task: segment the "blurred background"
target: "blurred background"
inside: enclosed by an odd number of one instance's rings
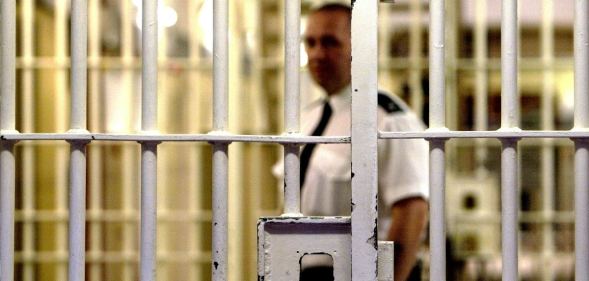
[[[448,280],[501,280],[500,212],[500,141],[480,139],[455,139],[447,142],[447,176]],[[565,139],[528,139],[520,142],[521,160],[520,273],[521,280],[573,280],[573,143]],[[210,280],[211,204],[211,149],[208,143],[164,143],[159,146],[158,189],[158,280]],[[283,67],[284,1],[269,0],[230,1],[229,128],[233,134],[281,134],[283,125]],[[16,280],[67,280],[68,143],[60,141],[22,141],[17,146]],[[158,125],[161,133],[206,133],[212,128],[212,0],[163,0],[159,2],[159,48]],[[140,144],[133,142],[92,142],[88,148],[87,280],[138,280],[139,174]],[[500,125],[500,40],[501,0],[446,0],[446,60],[447,126],[452,130],[497,130]],[[141,81],[141,0],[89,0],[88,95],[89,131],[109,133],[138,133],[140,128]],[[521,96],[521,128],[527,130],[567,130],[572,127],[573,105],[573,0],[519,0],[519,89]],[[69,10],[69,0],[17,0],[17,129],[21,132],[66,132],[69,122],[69,40]],[[280,144],[234,143],[230,146],[229,235],[229,280],[256,280],[256,223],[259,216],[280,215],[282,204],[281,184],[271,175],[271,167],[283,154]],[[428,109],[428,0],[396,0],[394,4],[381,2],[379,21],[379,87],[403,98],[427,123]],[[319,96],[306,71],[304,51],[301,45],[301,92],[303,105]],[[302,32],[307,11],[322,1],[302,0]],[[427,246],[422,254],[427,270]]]

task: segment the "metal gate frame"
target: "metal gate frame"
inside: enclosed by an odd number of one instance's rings
[[[439,280],[445,276],[445,226],[444,219],[445,141],[454,138],[493,138],[502,141],[502,224],[503,280],[517,280],[518,246],[517,242],[518,190],[518,141],[525,138],[569,138],[575,142],[575,223],[576,280],[589,280],[589,155],[589,41],[588,0],[575,0],[575,105],[574,128],[567,131],[523,131],[519,129],[519,97],[517,91],[517,0],[502,1],[502,129],[495,131],[449,131],[445,125],[444,0],[430,0],[430,77],[431,81],[430,108],[430,128],[425,132],[377,132],[376,127],[376,96],[362,93],[376,93],[376,52],[366,52],[376,49],[377,0],[353,1],[352,39],[353,43],[353,96],[362,94],[363,102],[353,102],[352,137],[305,137],[298,135],[298,71],[294,71],[298,57],[292,50],[297,42],[300,0],[288,0],[286,15],[294,24],[287,24],[287,59],[292,63],[287,67],[286,122],[287,133],[281,136],[259,135],[232,135],[227,132],[227,74],[228,67],[227,0],[215,0],[214,83],[214,114],[213,131],[208,134],[159,134],[157,126],[157,0],[144,0],[143,21],[142,132],[138,134],[100,134],[87,131],[86,77],[87,61],[87,4],[85,0],[72,0],[72,39],[71,120],[69,131],[62,133],[18,133],[15,126],[16,112],[15,92],[16,22],[15,1],[2,1],[0,8],[1,33],[0,82],[0,229],[0,280],[13,280],[14,246],[15,161],[14,146],[17,141],[64,140],[70,143],[70,163],[69,280],[84,280],[85,240],[86,145],[98,141],[138,141],[142,147],[141,182],[141,280],[155,280],[156,196],[157,145],[162,142],[209,142],[214,146],[213,214],[213,280],[225,280],[227,268],[227,175],[228,147],[231,142],[255,142],[278,143],[285,145],[287,182],[291,184],[285,194],[285,213],[298,212],[298,146],[305,143],[352,143],[352,157],[354,165],[353,198],[356,207],[352,217],[352,280],[376,280],[376,243],[366,243],[366,237],[374,236],[376,193],[376,143],[378,139],[424,138],[430,142],[431,222],[431,280]],[[358,185],[374,187],[368,192],[359,192]]]

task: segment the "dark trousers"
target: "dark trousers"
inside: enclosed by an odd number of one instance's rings
[[[312,267],[301,271],[300,276],[300,281],[334,281],[333,267]],[[421,276],[422,266],[421,262],[418,261],[416,265],[413,268],[407,280],[408,281],[421,281]]]
[[[300,274],[300,281],[334,281],[333,268],[334,267],[327,266],[323,267],[313,267],[302,270]]]

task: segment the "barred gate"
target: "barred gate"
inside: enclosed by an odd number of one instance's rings
[[[520,101],[518,93],[518,55],[517,0],[502,0],[501,111],[501,130],[456,131],[447,129],[446,120],[445,25],[444,0],[430,1],[430,109],[429,129],[425,132],[376,132],[376,97],[365,93],[376,93],[377,71],[377,53],[364,51],[377,49],[378,1],[354,1],[352,29],[353,51],[353,96],[362,95],[363,99],[354,99],[352,137],[306,137],[298,135],[299,98],[298,45],[300,2],[287,0],[286,5],[286,79],[285,134],[279,136],[228,134],[228,0],[215,1],[213,130],[207,134],[159,134],[157,124],[157,60],[158,56],[157,29],[157,0],[143,0],[141,133],[99,133],[87,131],[87,115],[88,21],[86,0],[73,0],[71,7],[71,116],[68,132],[38,133],[19,133],[16,129],[16,1],[2,1],[0,13],[1,25],[1,74],[0,127],[1,131],[0,176],[0,280],[14,280],[15,214],[15,180],[17,171],[25,172],[15,166],[15,143],[22,141],[62,140],[70,143],[69,178],[69,280],[85,280],[87,145],[99,142],[141,142],[141,249],[140,264],[141,280],[156,280],[156,213],[158,144],[172,142],[211,143],[213,149],[212,264],[213,280],[227,280],[227,264],[228,232],[227,224],[228,148],[231,143],[278,143],[284,145],[286,164],[285,214],[299,214],[298,149],[303,143],[352,143],[354,169],[353,194],[356,207],[351,218],[352,234],[352,280],[376,280],[377,251],[365,240],[374,234],[376,179],[376,140],[381,139],[423,138],[430,142],[430,178],[431,188],[430,211],[430,239],[431,259],[430,280],[437,280],[446,275],[445,184],[445,145],[448,140],[459,138],[497,139],[501,141],[501,208],[503,280],[518,280],[518,189],[519,183],[518,142],[523,139],[572,139],[575,145],[575,226],[576,280],[589,280],[589,215],[589,146],[587,142],[589,122],[589,48],[588,4],[586,0],[575,0],[575,101],[574,128],[570,130],[551,130],[532,131],[520,129]],[[371,192],[359,192],[358,186],[373,186]],[[64,227],[59,234],[65,237]],[[372,126],[357,126],[368,123]],[[63,240],[61,247],[66,248]]]

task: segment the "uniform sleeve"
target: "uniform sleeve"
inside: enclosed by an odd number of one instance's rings
[[[380,200],[391,207],[395,202],[412,197],[421,197],[427,199],[429,195],[429,175],[428,171],[429,163],[428,142],[422,139],[395,139],[391,140],[379,140],[379,186]],[[405,131],[424,131],[424,124],[417,118],[415,114],[406,112],[395,112],[384,116],[379,127],[381,131],[390,131],[394,132]]]

